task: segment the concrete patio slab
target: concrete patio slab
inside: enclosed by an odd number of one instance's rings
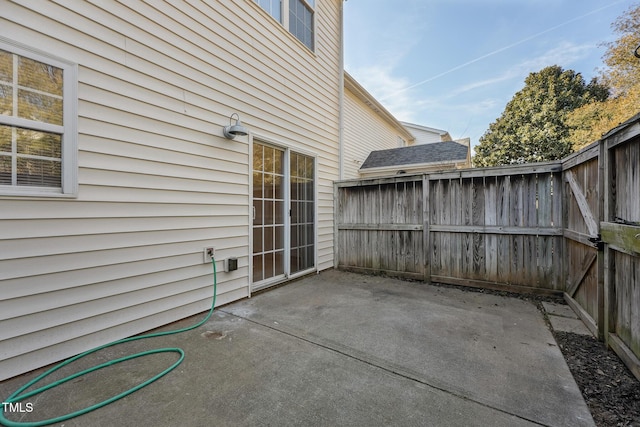
[[[590,331],[571,308],[570,306],[546,302],[542,303],[548,319],[554,331],[569,332],[584,335],[592,335]]]
[[[574,319],[578,319],[577,314],[573,311],[569,305],[566,305],[548,302],[542,302],[543,307],[545,311],[548,315],[570,318]]]
[[[212,426],[284,426],[291,425],[330,426],[350,425],[455,426],[465,425],[492,426],[546,425],[551,426],[593,426],[591,415],[540,312],[531,303],[510,298],[335,271],[326,271],[218,309],[207,323],[194,331],[124,344],[93,355],[64,370],[68,373],[122,355],[160,347],[182,347],[187,355],[184,362],[167,376],[120,401],[57,425],[74,426]],[[33,412],[14,415],[24,421],[50,418],[81,408],[122,391],[154,375],[175,361],[175,354],[161,354],[140,358],[95,372],[32,398]],[[0,383],[0,398],[6,396],[40,372],[34,372]],[[162,328],[175,329],[197,322],[201,315]]]

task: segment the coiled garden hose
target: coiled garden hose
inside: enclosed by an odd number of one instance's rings
[[[38,427],[60,422],[85,414],[114,402],[154,382],[174,369],[183,361],[185,354],[181,348],[163,348],[146,351],[108,361],[69,376],[37,389],[21,394],[27,389],[61,368],[79,359],[103,349],[124,343],[149,338],[176,334],[195,329],[207,322],[214,311],[217,291],[217,272],[214,258],[212,256],[213,276],[213,298],[210,310],[204,319],[194,325],[180,329],[131,337],[115,341],[84,352],[60,363],[34,379],[25,384],[3,401],[5,403],[16,403],[89,373],[129,360],[148,355],[162,353],[179,353],[179,359],[172,365],[160,373],[130,389],[101,402],[77,411],[57,417],[35,422],[18,422],[9,420],[5,416],[5,404],[0,411],[0,424],[10,427]]]

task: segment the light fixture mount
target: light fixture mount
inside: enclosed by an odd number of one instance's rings
[[[243,126],[237,113],[233,113],[230,117],[230,121],[228,126],[223,126],[223,133],[226,138],[231,140],[238,136],[247,136],[249,131]],[[237,118],[234,125],[231,124],[234,116]]]

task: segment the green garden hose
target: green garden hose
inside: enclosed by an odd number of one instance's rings
[[[115,341],[84,352],[60,363],[21,387],[7,398],[3,403],[16,403],[89,373],[125,361],[148,355],[160,353],[179,353],[179,359],[172,365],[160,373],[128,390],[101,402],[74,412],[54,418],[33,422],[19,422],[8,420],[5,416],[4,404],[0,412],[0,423],[8,427],[34,427],[43,426],[68,420],[102,407],[122,398],[154,382],[174,369],[183,361],[185,353],[181,348],[162,348],[142,352],[109,361],[84,370],[34,390],[21,394],[25,390],[32,386],[59,369],[79,359],[103,349],[123,343],[149,338],[176,334],[195,329],[207,322],[214,311],[217,291],[217,272],[214,258],[212,256],[213,276],[213,298],[211,307],[205,318],[196,324],[181,329],[136,336]]]

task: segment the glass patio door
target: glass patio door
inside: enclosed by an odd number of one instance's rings
[[[291,274],[309,269],[315,266],[314,214],[315,210],[314,191],[314,158],[296,153],[291,153],[290,158],[290,203],[291,207],[290,230],[290,268]]]
[[[285,205],[284,176],[284,151],[270,146],[254,143],[253,156],[253,282],[257,283],[284,276],[285,267],[284,263],[285,259],[285,217],[284,213]]]
[[[276,283],[289,276],[304,272],[315,267],[315,161],[312,157],[260,143],[254,141],[253,150],[253,272],[253,290]]]

